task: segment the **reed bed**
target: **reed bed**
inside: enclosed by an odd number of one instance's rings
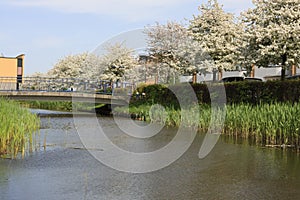
[[[222,134],[238,138],[250,139],[258,144],[269,146],[294,147],[299,149],[300,145],[300,103],[279,103],[255,105],[241,103],[241,104],[226,105],[226,115],[222,128]],[[222,117],[218,117],[218,114],[211,119],[211,107],[203,103],[200,107],[199,121],[195,121],[193,113],[196,109],[184,110],[180,110],[169,107],[165,107],[166,114],[163,114],[163,110],[157,110],[151,113],[151,106],[147,105],[133,106],[130,107],[130,113],[135,113],[140,116],[144,116],[143,119],[150,120],[160,123],[164,123],[168,126],[178,126],[184,122],[184,125],[190,127],[197,127],[200,132],[207,132],[208,128],[218,123],[222,123]],[[122,108],[118,108],[114,111],[118,113],[125,112]],[[217,113],[220,112],[219,116],[221,116],[221,110],[216,110]],[[165,120],[161,119],[165,116]]]
[[[23,108],[16,102],[0,98],[0,157],[7,157],[16,158],[20,152],[23,158],[26,151],[32,151],[34,146],[35,138],[35,132],[39,129],[40,123],[39,118],[28,110]]]
[[[253,106],[248,104],[243,104],[228,106],[225,124],[223,132],[227,135],[238,137],[249,138],[255,139],[256,143],[264,145],[285,146],[293,146],[299,148],[300,144],[299,142],[300,130],[299,131],[300,125],[300,103],[275,103],[273,104],[266,104]]]

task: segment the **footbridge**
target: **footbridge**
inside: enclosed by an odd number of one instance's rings
[[[30,101],[34,100],[43,101],[62,101],[85,102],[108,104],[124,105],[127,104],[129,98],[134,88],[134,84],[125,82],[117,82],[98,80],[91,80],[68,78],[56,78],[34,77],[22,77],[22,79],[18,79],[18,77],[0,77],[0,96],[16,100],[21,100]]]

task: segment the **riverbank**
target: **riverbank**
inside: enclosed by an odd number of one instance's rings
[[[23,108],[17,103],[13,101],[0,98],[0,122],[1,120],[0,127],[0,157],[8,157],[15,158],[20,152],[23,158],[26,151],[33,151],[35,132],[39,130],[40,124],[39,118],[34,114],[33,114],[28,110]]]
[[[96,105],[93,103],[82,103],[78,102],[74,103],[70,101],[23,101],[19,101],[22,106],[25,107],[35,109],[39,109],[57,111],[65,111],[69,112],[74,111],[74,112],[78,111],[91,112],[100,111],[101,109],[107,112],[104,107],[106,106],[103,104],[96,104]]]
[[[56,101],[20,101],[20,104],[24,107],[26,107],[36,109],[54,110],[61,111],[72,111],[72,102]]]
[[[248,139],[259,145],[268,146],[292,147],[299,150],[300,144],[300,132],[299,127],[300,121],[298,117],[300,114],[300,103],[283,103],[263,104],[257,105],[245,104],[240,104],[226,105],[226,116],[222,130],[222,134],[234,137]],[[192,112],[169,107],[165,107],[166,114],[162,109],[155,109],[155,112],[151,111],[151,105],[146,104],[144,105],[131,105],[129,109],[130,116],[137,116],[137,118],[148,121],[154,121],[159,123],[163,123],[168,126],[179,126],[183,121],[187,127],[197,127],[200,132],[207,132],[211,122],[211,110],[210,106],[203,104],[199,106],[201,112],[199,121],[194,121],[193,114],[181,116],[183,112]],[[119,107],[114,110],[115,114],[126,116],[126,108]]]

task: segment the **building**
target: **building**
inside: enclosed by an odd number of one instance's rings
[[[19,89],[19,84],[22,83],[22,79],[24,70],[24,59],[25,55],[21,54],[16,57],[6,57],[0,56],[0,89],[5,90],[9,89],[10,90],[14,90]]]
[[[281,70],[282,68],[278,66],[262,67],[258,67],[254,66],[250,74],[250,77],[255,78],[261,78],[265,80],[280,80],[281,78]],[[195,78],[192,76],[184,76],[180,77],[180,82],[194,82],[201,83],[205,81],[213,81],[213,73],[209,73],[203,74],[198,74]],[[222,71],[219,75],[219,79],[222,78],[239,76],[241,77],[245,77],[247,73],[248,72],[244,70],[238,71],[228,71],[222,70]],[[287,78],[289,76],[299,75],[300,73],[300,67],[298,67],[294,65],[288,69],[287,68],[285,73]]]

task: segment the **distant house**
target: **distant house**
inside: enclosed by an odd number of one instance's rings
[[[281,77],[281,72],[282,68],[280,67],[275,66],[271,67],[266,67],[268,68],[260,67],[261,68],[256,67],[252,70],[254,70],[253,73],[255,76],[256,77],[261,77],[267,80],[279,80]],[[300,73],[299,67],[297,67],[294,65],[290,67],[285,71],[286,76],[293,76]]]
[[[22,79],[24,70],[24,59],[25,55],[21,54],[16,57],[8,57],[0,56],[0,89],[10,89],[12,90],[19,89],[19,84],[22,83]]]
[[[258,67],[254,66],[252,70],[250,76],[250,77],[257,78],[262,78],[266,80],[280,80],[281,76],[281,70],[282,68],[277,66],[263,67]],[[239,76],[243,77],[247,75],[247,71],[243,70],[239,71],[227,71],[223,70],[222,73],[219,73],[218,79],[223,78],[235,76]],[[213,74],[211,73],[206,73],[205,75],[201,74],[197,74],[196,82],[200,83],[206,81],[212,81],[213,79]],[[295,75],[300,74],[300,68],[295,66],[291,66],[290,68],[286,69],[286,73],[285,71],[286,76],[291,76]],[[193,76],[183,76],[181,77],[180,78],[180,82],[193,82]]]
[[[280,67],[276,67],[277,66],[273,67],[266,67],[268,68],[263,67],[257,68],[259,67],[255,67],[254,70],[253,74],[255,77],[264,78],[267,80],[279,80],[281,77],[281,72],[282,68]],[[287,69],[286,74],[290,74],[290,73]]]

